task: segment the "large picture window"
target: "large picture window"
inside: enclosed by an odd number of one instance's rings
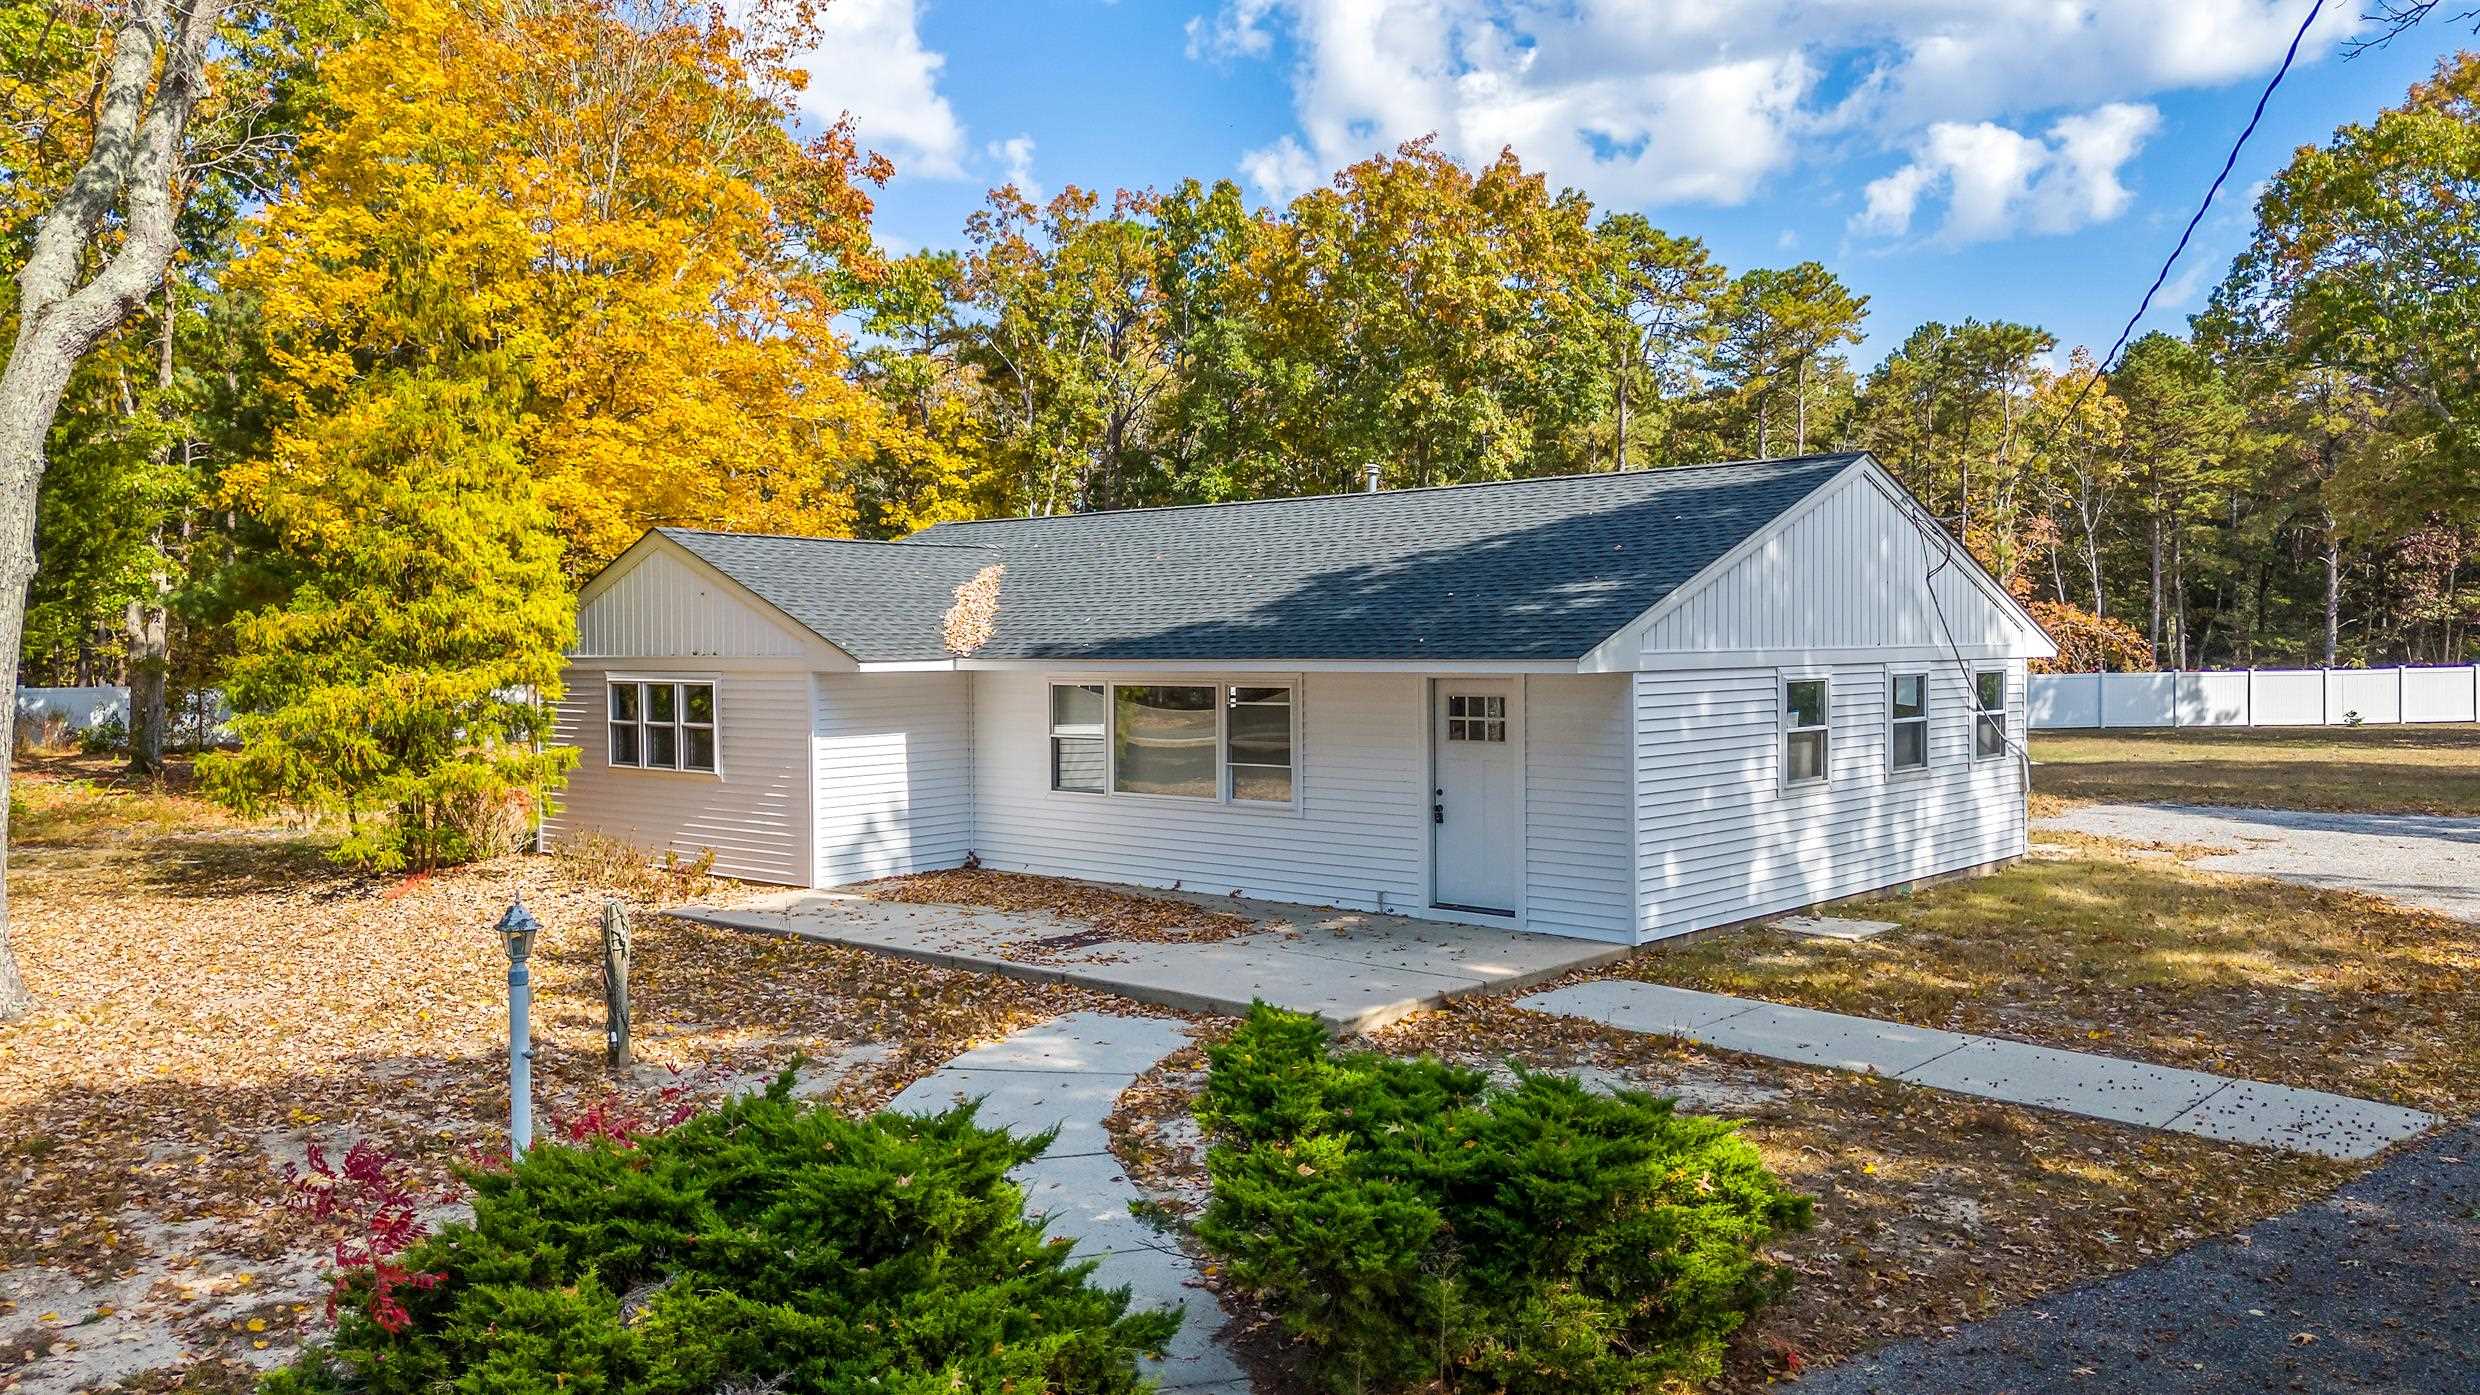
[[[608,764],[619,767],[713,773],[719,768],[716,691],[713,682],[662,682],[613,680],[607,685]]]
[[[1131,795],[1254,804],[1291,804],[1297,796],[1296,690],[1288,685],[1056,683],[1050,686],[1050,788],[1067,793]]]
[[[2007,749],[2006,673],[2002,670],[1983,670],[1975,673],[1975,692],[1978,709],[1975,725],[1974,759],[1987,759],[2004,755]]]
[[[1783,780],[1787,786],[1825,782],[1830,769],[1829,682],[1821,678],[1787,678],[1782,685]]]
[[[1890,764],[1893,770],[1901,771],[1926,769],[1928,764],[1929,734],[1927,676],[1923,674],[1896,674],[1891,676]]]
[[[1124,793],[1211,799],[1216,795],[1218,730],[1215,687],[1184,685],[1113,685],[1113,718],[1114,790]]]

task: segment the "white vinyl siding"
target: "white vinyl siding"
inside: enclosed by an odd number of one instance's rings
[[[876,675],[824,674],[814,676],[813,730],[817,851],[815,885],[826,886],[959,865],[973,845],[974,821],[971,758],[970,677],[956,672]]]
[[[1528,929],[1623,942],[1631,936],[1631,784],[1629,682],[1626,675],[1535,676],[1525,680],[1526,802],[1525,912]]]
[[[1888,666],[1864,662],[1833,667],[1831,777],[1823,786],[1780,788],[1779,672],[1756,667],[1634,675],[1636,826],[1643,935],[1656,938],[1792,910],[1889,885],[2022,855],[2025,837],[2021,764],[1972,759],[1972,684],[1952,663],[1930,667],[1929,769],[1896,779],[1888,764]],[[2020,729],[2025,665],[2006,664],[2011,721]]]
[[[1411,910],[1426,904],[1427,795],[1425,680],[1413,674],[1311,674],[1297,688],[1297,806],[1066,793],[1049,789],[1049,683],[1080,681],[1076,673],[974,672],[976,849],[987,866],[1049,874],[1370,909]]]
[[[575,655],[598,657],[743,657],[796,659],[811,652],[817,641],[804,639],[791,623],[736,587],[659,544],[631,563],[580,610]]]
[[[1953,561],[1940,569],[1938,540],[1924,536],[1907,509],[1865,471],[1824,487],[1829,492],[1710,578],[1697,583],[1645,631],[1641,646],[1648,654],[1681,651],[1712,656],[1712,662],[1727,665],[1731,652],[1946,645],[1967,646],[2021,646],[2029,641],[1973,563],[1957,547]],[[1935,570],[1935,602],[1924,581]]]
[[[555,740],[580,749],[580,760],[544,829],[544,846],[556,850],[563,839],[584,831],[598,831],[658,855],[667,850],[692,859],[711,849],[719,875],[768,883],[804,885],[810,882],[809,677],[807,673],[736,673],[718,683],[718,746],[726,758],[720,775],[616,768],[609,763],[608,681],[613,675],[658,679],[661,671],[633,662],[618,668],[574,666],[565,675],[566,688],[555,722]]]

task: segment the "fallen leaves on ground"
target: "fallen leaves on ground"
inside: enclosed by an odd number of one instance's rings
[[[448,1191],[453,1160],[506,1146],[506,958],[490,926],[519,893],[544,926],[532,958],[536,1100],[546,1118],[612,1093],[646,1101],[679,1079],[706,1093],[752,1087],[799,1056],[814,1062],[809,1080],[842,1106],[871,1108],[959,1051],[1061,1013],[1114,1002],[1069,989],[941,970],[812,942],[671,921],[624,892],[634,920],[635,1071],[616,1077],[604,1069],[600,914],[612,891],[589,866],[527,855],[415,877],[364,876],[334,868],[311,837],[227,818],[186,795],[180,782],[116,784],[105,761],[53,760],[20,772],[14,788],[47,833],[10,860],[11,935],[37,1001],[31,1015],[0,1027],[0,1390],[22,1379],[23,1350],[49,1348],[42,1365],[94,1358],[121,1332],[177,1338],[178,1384],[207,1387],[278,1359],[319,1326],[319,1259],[310,1226],[284,1205],[283,1163],[314,1141],[334,1152],[365,1137],[399,1155],[427,1190]],[[723,905],[764,890],[714,881],[699,896]],[[113,1307],[101,1327],[77,1326],[99,1303]]]

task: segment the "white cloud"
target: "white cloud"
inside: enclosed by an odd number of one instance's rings
[[[1927,129],[1908,164],[1865,186],[1865,207],[1848,222],[1853,233],[1893,238],[1910,232],[1924,198],[1943,192],[1947,210],[1937,238],[1950,244],[1987,241],[2023,233],[2059,234],[2117,217],[2133,198],[2119,174],[2159,126],[2159,111],[2148,105],[2114,103],[2056,120],[2042,138],[2031,137],[1994,122],[1936,122]]]
[[[2129,200],[2119,172],[2158,122],[2144,96],[2262,74],[2278,59],[2301,17],[2293,0],[1728,0],[1231,0],[1187,30],[1192,58],[1286,62],[1298,130],[1246,153],[1242,172],[1270,199],[1314,185],[1334,169],[1428,132],[1463,160],[1484,161],[1511,144],[1528,163],[1611,204],[1740,203],[1804,158],[1890,149],[1922,163],[1871,184],[1855,226],[1877,236],[1907,229],[1934,188],[1947,191],[1952,227],[2047,229],[2116,216]],[[2312,60],[2353,28],[2355,7],[2332,5],[2305,49]],[[1930,163],[1936,148],[1976,148],[2002,162],[1992,170],[1960,171]]]
[[[1020,134],[1006,140],[990,142],[986,147],[986,154],[1003,167],[1005,182],[1013,184],[1027,201],[1039,204],[1046,200],[1046,192],[1032,175],[1036,142],[1030,134]]]
[[[921,43],[918,0],[835,0],[820,10],[818,44],[803,60],[811,79],[800,101],[803,111],[825,122],[849,113],[854,118],[862,145],[889,155],[903,172],[939,178],[962,178],[967,130],[937,86],[945,56]]]

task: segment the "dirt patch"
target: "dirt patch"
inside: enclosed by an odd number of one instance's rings
[[[1181,899],[1149,895],[1077,880],[970,868],[928,872],[861,884],[848,889],[875,900],[1044,913],[1087,924],[1091,929],[1035,938],[1006,945],[1002,951],[1009,957],[1037,963],[1079,949],[1110,942],[1209,943],[1264,931],[1267,927],[1244,916],[1208,909]]]

